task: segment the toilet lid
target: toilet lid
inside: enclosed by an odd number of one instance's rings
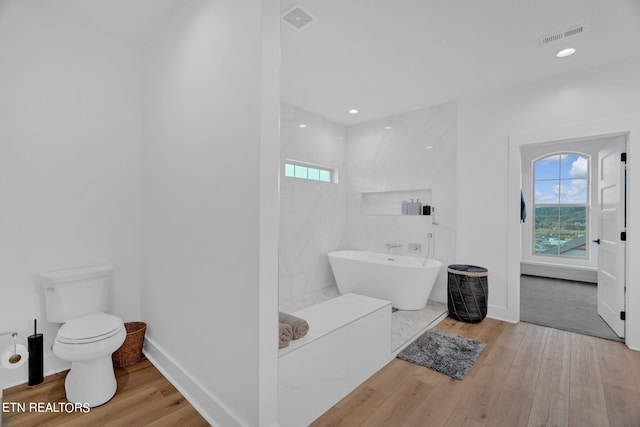
[[[57,340],[64,343],[75,344],[88,343],[102,340],[110,337],[118,333],[123,327],[123,323],[120,318],[104,313],[95,314],[74,319],[67,322],[59,329],[57,336]]]

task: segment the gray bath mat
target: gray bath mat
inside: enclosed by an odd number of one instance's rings
[[[399,358],[432,369],[456,379],[462,380],[485,346],[485,343],[445,332],[437,329],[430,329],[409,345],[396,356]]]

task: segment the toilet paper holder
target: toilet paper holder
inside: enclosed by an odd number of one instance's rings
[[[17,349],[17,338],[18,334],[19,333],[16,332],[12,333],[13,342],[13,346],[14,352],[13,350],[13,355],[10,356],[9,361],[12,364],[18,363],[22,358],[22,355],[18,354]]]
[[[0,334],[0,336],[12,335],[13,343],[2,352],[0,359],[0,363],[3,368],[12,369],[18,368],[27,362],[28,356],[28,351],[22,344],[18,344],[17,341],[18,332],[9,332]]]

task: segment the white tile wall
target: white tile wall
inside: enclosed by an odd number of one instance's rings
[[[424,256],[429,244],[435,244],[435,258],[441,260],[445,266],[454,262],[455,251],[456,132],[457,110],[455,102],[369,122],[348,128],[346,177],[348,182],[347,221],[346,225],[347,245],[351,248],[380,252],[385,250],[384,243],[399,243],[403,245],[399,253],[408,254],[408,243],[421,243]],[[412,189],[431,189],[435,214],[430,217],[364,215],[360,213],[361,192],[380,190],[407,190]],[[446,267],[439,276],[431,298],[442,302],[446,302]],[[429,241],[426,235],[433,232],[433,240]],[[431,224],[434,218],[438,225]],[[389,125],[392,129],[383,129]]]
[[[329,251],[346,248],[385,252],[384,243],[403,243],[401,253],[408,254],[408,243],[421,243],[424,256],[430,244],[435,246],[435,257],[446,265],[454,263],[455,247],[456,134],[457,108],[454,102],[365,123],[347,128],[297,108],[283,104],[281,114],[281,169],[285,159],[294,159],[338,168],[340,180],[338,185],[284,177],[281,172],[279,267],[279,297],[281,301],[336,285],[326,255]],[[375,215],[363,215],[360,211],[361,191],[404,190],[410,189],[430,189],[436,216],[426,217]],[[446,269],[442,270],[432,293],[432,299],[446,303]],[[426,238],[429,232],[433,233],[433,240]],[[300,128],[299,124],[306,124],[307,128]],[[435,218],[439,225],[431,224]]]
[[[281,161],[280,206],[279,277],[279,297],[281,301],[285,299],[335,285],[326,254],[334,249],[345,247],[346,199],[346,183],[342,179],[336,184],[285,177],[282,171],[285,159],[293,159],[337,168],[340,176],[344,172],[346,132],[345,127],[291,106],[281,105]],[[298,126],[302,123],[307,124],[306,129]]]

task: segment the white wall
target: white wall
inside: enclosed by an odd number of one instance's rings
[[[277,306],[275,277],[267,284],[263,279],[260,252],[268,248],[263,239],[270,239],[272,254],[277,251],[276,234],[270,235],[262,228],[261,215],[277,218],[277,172],[278,140],[262,141],[263,127],[277,131],[277,115],[271,114],[272,123],[268,126],[261,122],[261,109],[270,107],[275,114],[278,107],[264,97],[278,98],[261,88],[277,85],[278,75],[270,61],[270,79],[263,80],[261,57],[276,58],[278,52],[263,52],[261,2],[256,0],[224,1],[191,0],[180,3],[148,51],[145,93],[146,137],[144,146],[143,265],[144,278],[142,312],[149,326],[146,350],[215,425],[265,425],[275,423],[275,411],[259,407],[267,393],[276,393],[275,375],[268,377],[259,369],[277,368],[276,331]],[[259,336],[272,333],[272,346]],[[271,177],[261,194],[261,178]],[[273,160],[272,172],[260,157]],[[266,319],[272,321],[266,330],[260,324]],[[261,384],[264,379],[273,383],[271,389]],[[277,28],[271,19],[268,26],[277,34]],[[265,8],[275,17],[278,9]],[[273,304],[262,304],[272,296]]]
[[[347,183],[343,176],[346,164],[346,128],[321,117],[283,103],[281,107],[281,153],[280,208],[279,271],[279,296],[281,300],[335,285],[327,255],[330,251],[346,248],[346,193]],[[338,169],[339,179],[338,183],[328,183],[288,177],[284,177],[284,161],[290,159],[318,164]],[[300,128],[299,124],[306,124],[307,128]]]
[[[592,70],[480,95],[461,101],[458,106],[458,193],[458,212],[457,257],[459,262],[472,261],[489,268],[489,316],[514,321],[519,320],[519,280],[507,276],[512,243],[508,240],[510,228],[519,231],[519,217],[509,218],[506,213],[516,205],[519,214],[519,187],[518,176],[509,175],[510,150],[509,138],[535,131],[549,135],[548,141],[584,137],[584,133],[605,128],[609,133],[630,132],[629,153],[631,160],[638,129],[637,119],[640,109],[640,58],[636,56]],[[629,262],[628,269],[627,345],[640,349],[640,289],[636,286],[640,281],[640,267]],[[640,230],[633,229],[640,216],[636,196],[640,190],[640,176],[634,176],[634,167],[632,159],[629,168],[629,227],[627,248],[629,260],[639,257],[633,242],[640,237]],[[518,240],[515,249],[518,264],[521,254]],[[509,189],[511,179],[516,197]],[[536,138],[532,138],[531,142],[544,142]],[[607,126],[596,126],[605,121]]]
[[[41,292],[37,291],[31,277],[38,272],[104,263],[116,265],[108,310],[128,321],[140,319],[140,175],[141,108],[139,51],[78,21],[70,21],[42,9],[35,2],[27,0],[5,0],[0,3],[0,222],[0,290],[0,331],[19,330],[19,343],[26,344],[26,336],[32,333],[33,318],[38,318],[45,337],[45,372],[57,371],[68,366],[49,352],[59,325],[46,324]],[[0,388],[27,381],[27,370],[25,366],[11,371],[0,368]],[[9,345],[11,337],[0,337],[0,351]]]
[[[278,315],[278,250],[279,216],[280,97],[280,2],[261,2],[262,19],[261,96],[260,184],[259,219],[260,234],[259,253],[260,260],[259,273],[259,339],[259,414],[258,425],[278,427],[278,345],[273,337],[278,335],[279,328]]]
[[[347,206],[347,244],[351,248],[385,253],[385,243],[401,243],[404,247],[397,253],[408,255],[408,243],[421,243],[424,255],[429,244],[426,233],[432,232],[435,240],[435,252],[431,256],[442,261],[445,267],[455,261],[456,223],[456,131],[457,112],[455,103],[449,103],[349,127],[348,132],[346,177],[349,187]],[[361,215],[361,192],[376,190],[409,190],[427,189],[432,191],[431,204],[436,208],[435,216],[429,217],[370,215]],[[430,298],[437,301],[446,302],[446,268],[442,268]],[[431,224],[434,218],[439,225]]]

